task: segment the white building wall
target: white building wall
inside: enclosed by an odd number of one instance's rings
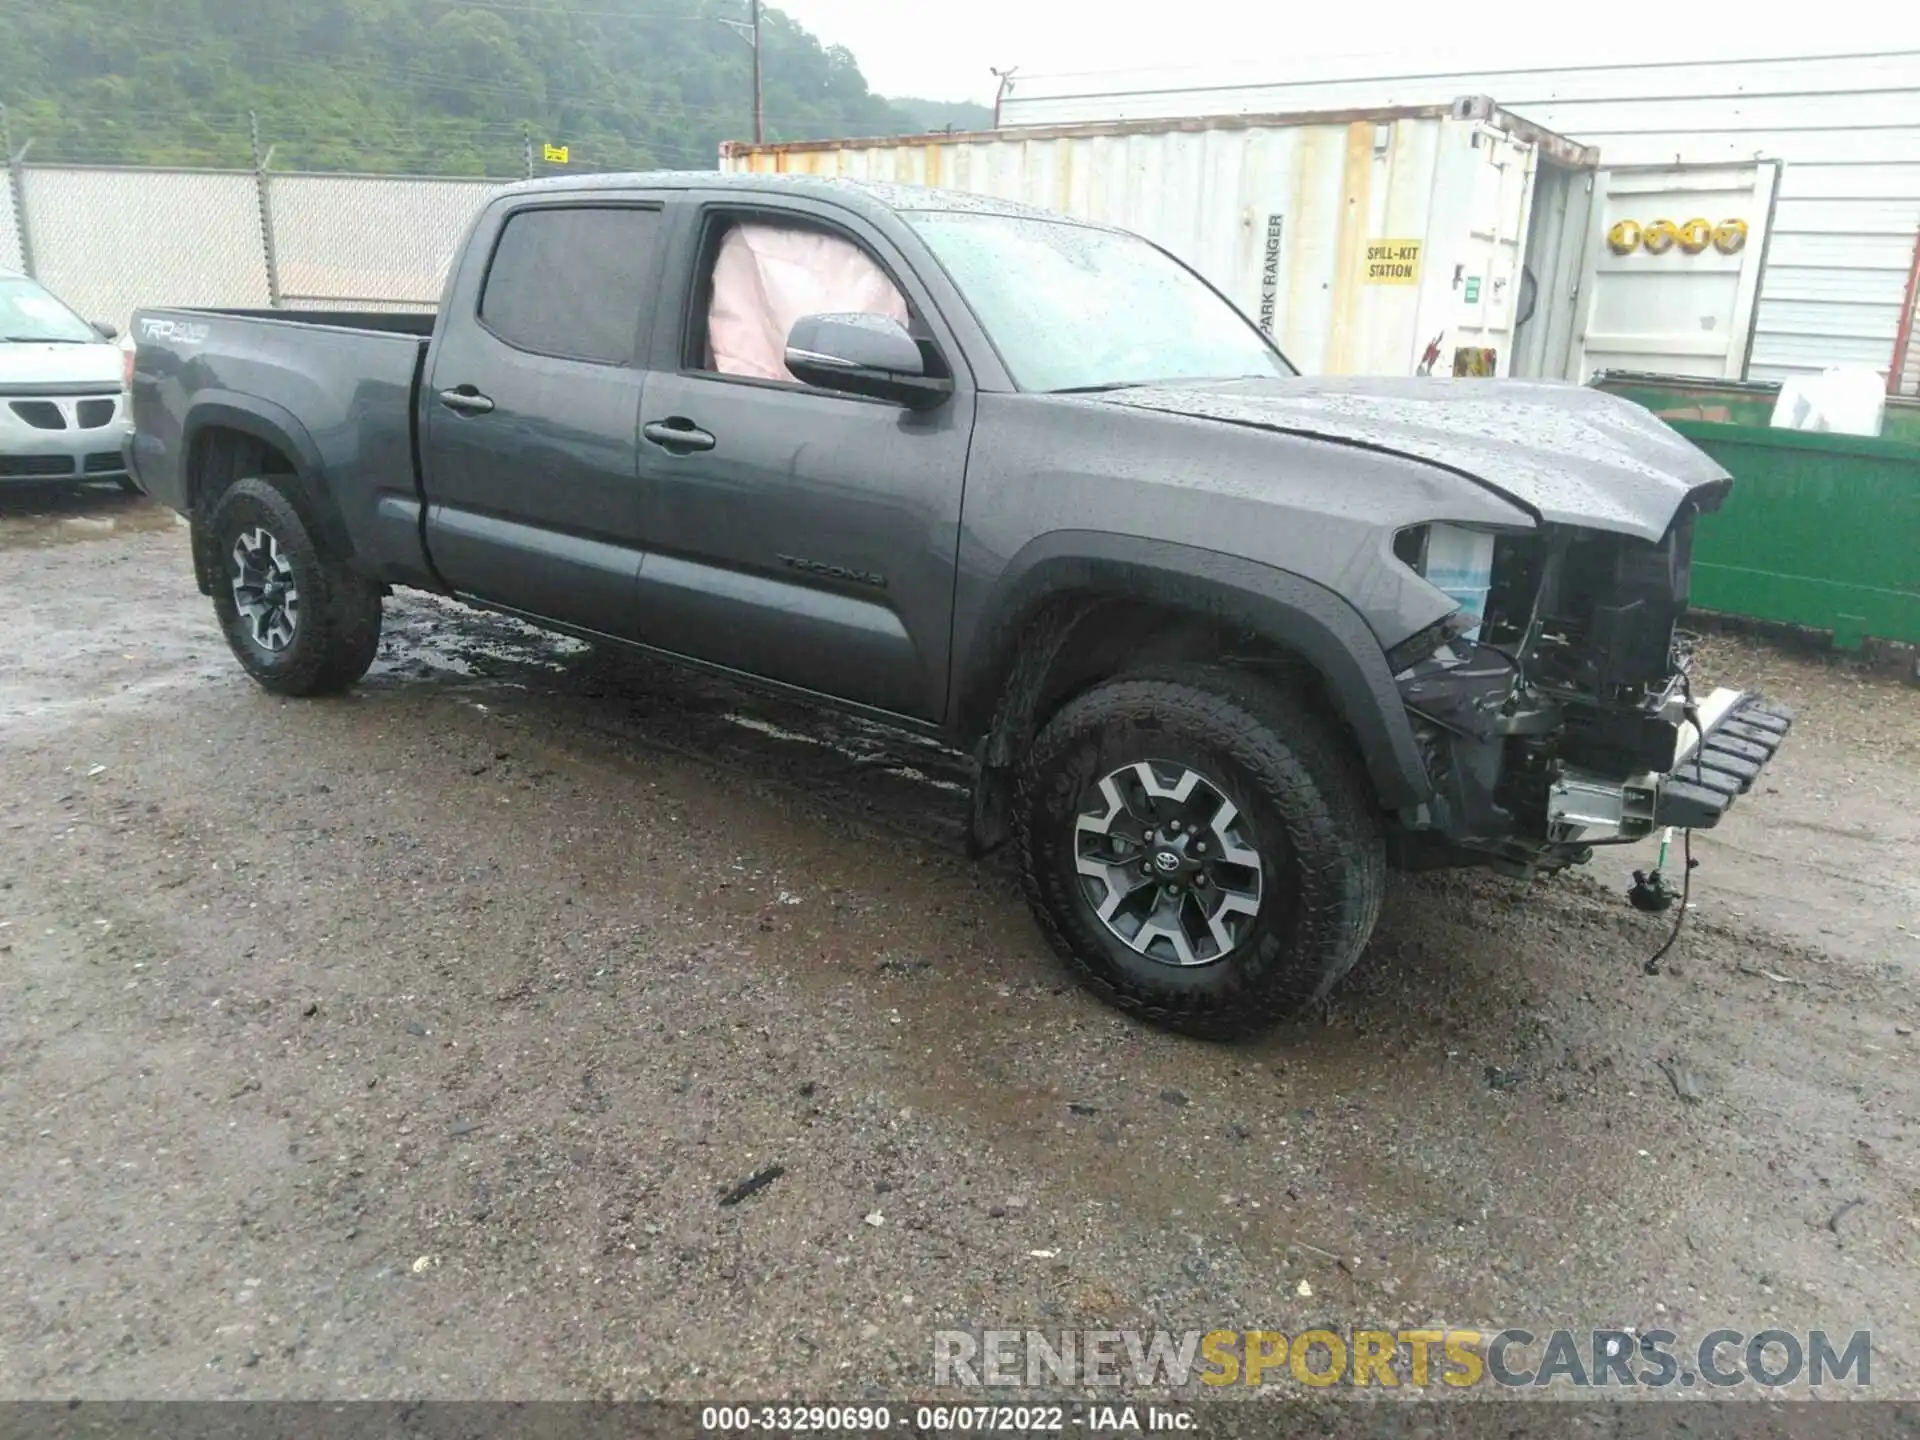
[[[1278,114],[1398,105],[1440,104],[1464,94],[1482,95],[1551,130],[1599,148],[1605,167],[1770,158],[1784,162],[1750,365],[1752,379],[1770,379],[1839,363],[1890,369],[1920,217],[1920,50],[1886,54],[1481,71],[1454,69],[1422,74],[1388,74],[1353,61],[1316,62],[1312,73],[1276,74],[1270,66],[1260,84],[1171,85],[1147,75],[1020,77],[1003,107],[1004,127],[1226,114]]]

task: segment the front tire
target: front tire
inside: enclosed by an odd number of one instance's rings
[[[213,585],[213,603],[226,639],[239,662],[264,689],[286,696],[309,696],[344,691],[366,673],[377,653],[381,627],[380,590],[323,549],[289,496],[268,479],[247,477],[232,484],[217,501],[208,520],[211,552],[218,568]]]
[[[1359,958],[1378,918],[1387,873],[1381,815],[1355,759],[1332,724],[1255,676],[1209,667],[1184,667],[1109,681],[1067,703],[1048,723],[1029,752],[1016,805],[1017,834],[1027,896],[1048,940],[1098,996],[1127,1012],[1171,1029],[1217,1039],[1251,1036],[1323,998]]]

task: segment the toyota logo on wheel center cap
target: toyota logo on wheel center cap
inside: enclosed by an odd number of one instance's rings
[[[1180,869],[1182,865],[1181,857],[1175,852],[1162,850],[1155,854],[1154,863],[1157,868],[1164,873],[1171,873]]]

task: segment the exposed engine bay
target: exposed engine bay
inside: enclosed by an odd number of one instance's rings
[[[1475,537],[1491,554],[1481,608],[1464,607],[1395,648],[1390,659],[1435,785],[1435,796],[1407,837],[1407,864],[1489,863],[1521,873],[1548,871],[1587,860],[1594,845],[1637,841],[1658,827],[1703,828],[1714,824],[1770,758],[1792,721],[1755,697],[1725,689],[1695,701],[1691,637],[1679,627],[1687,606],[1694,512],[1688,505],[1658,542],[1608,531],[1554,525]],[[1399,560],[1431,579],[1436,551],[1459,539],[1454,526],[1424,525],[1399,532],[1394,547]]]

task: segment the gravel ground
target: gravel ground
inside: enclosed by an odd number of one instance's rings
[[[1617,1326],[1872,1331],[1877,1396],[1920,1391],[1911,1277],[1919,1257],[1914,1058],[1920,928],[1920,693],[1823,661],[1720,638],[1706,655],[1710,678],[1759,682],[1803,717],[1764,788],[1696,846],[1695,909],[1663,975],[1640,973],[1666,926],[1623,903],[1624,877],[1646,850],[1532,887],[1478,875],[1399,878],[1369,955],[1324,1013],[1251,1046],[1210,1046],[1142,1029],[1084,997],[1043,949],[1003,866],[961,857],[959,761],[939,747],[570,644],[418,595],[396,598],[376,674],[345,699],[286,703],[259,692],[230,660],[188,572],[184,528],[133,499],[0,496],[0,606],[9,630],[0,697],[0,1395],[17,1398],[896,1397],[929,1392],[933,1331],[985,1327]],[[738,1204],[720,1197],[770,1165],[782,1173]]]

